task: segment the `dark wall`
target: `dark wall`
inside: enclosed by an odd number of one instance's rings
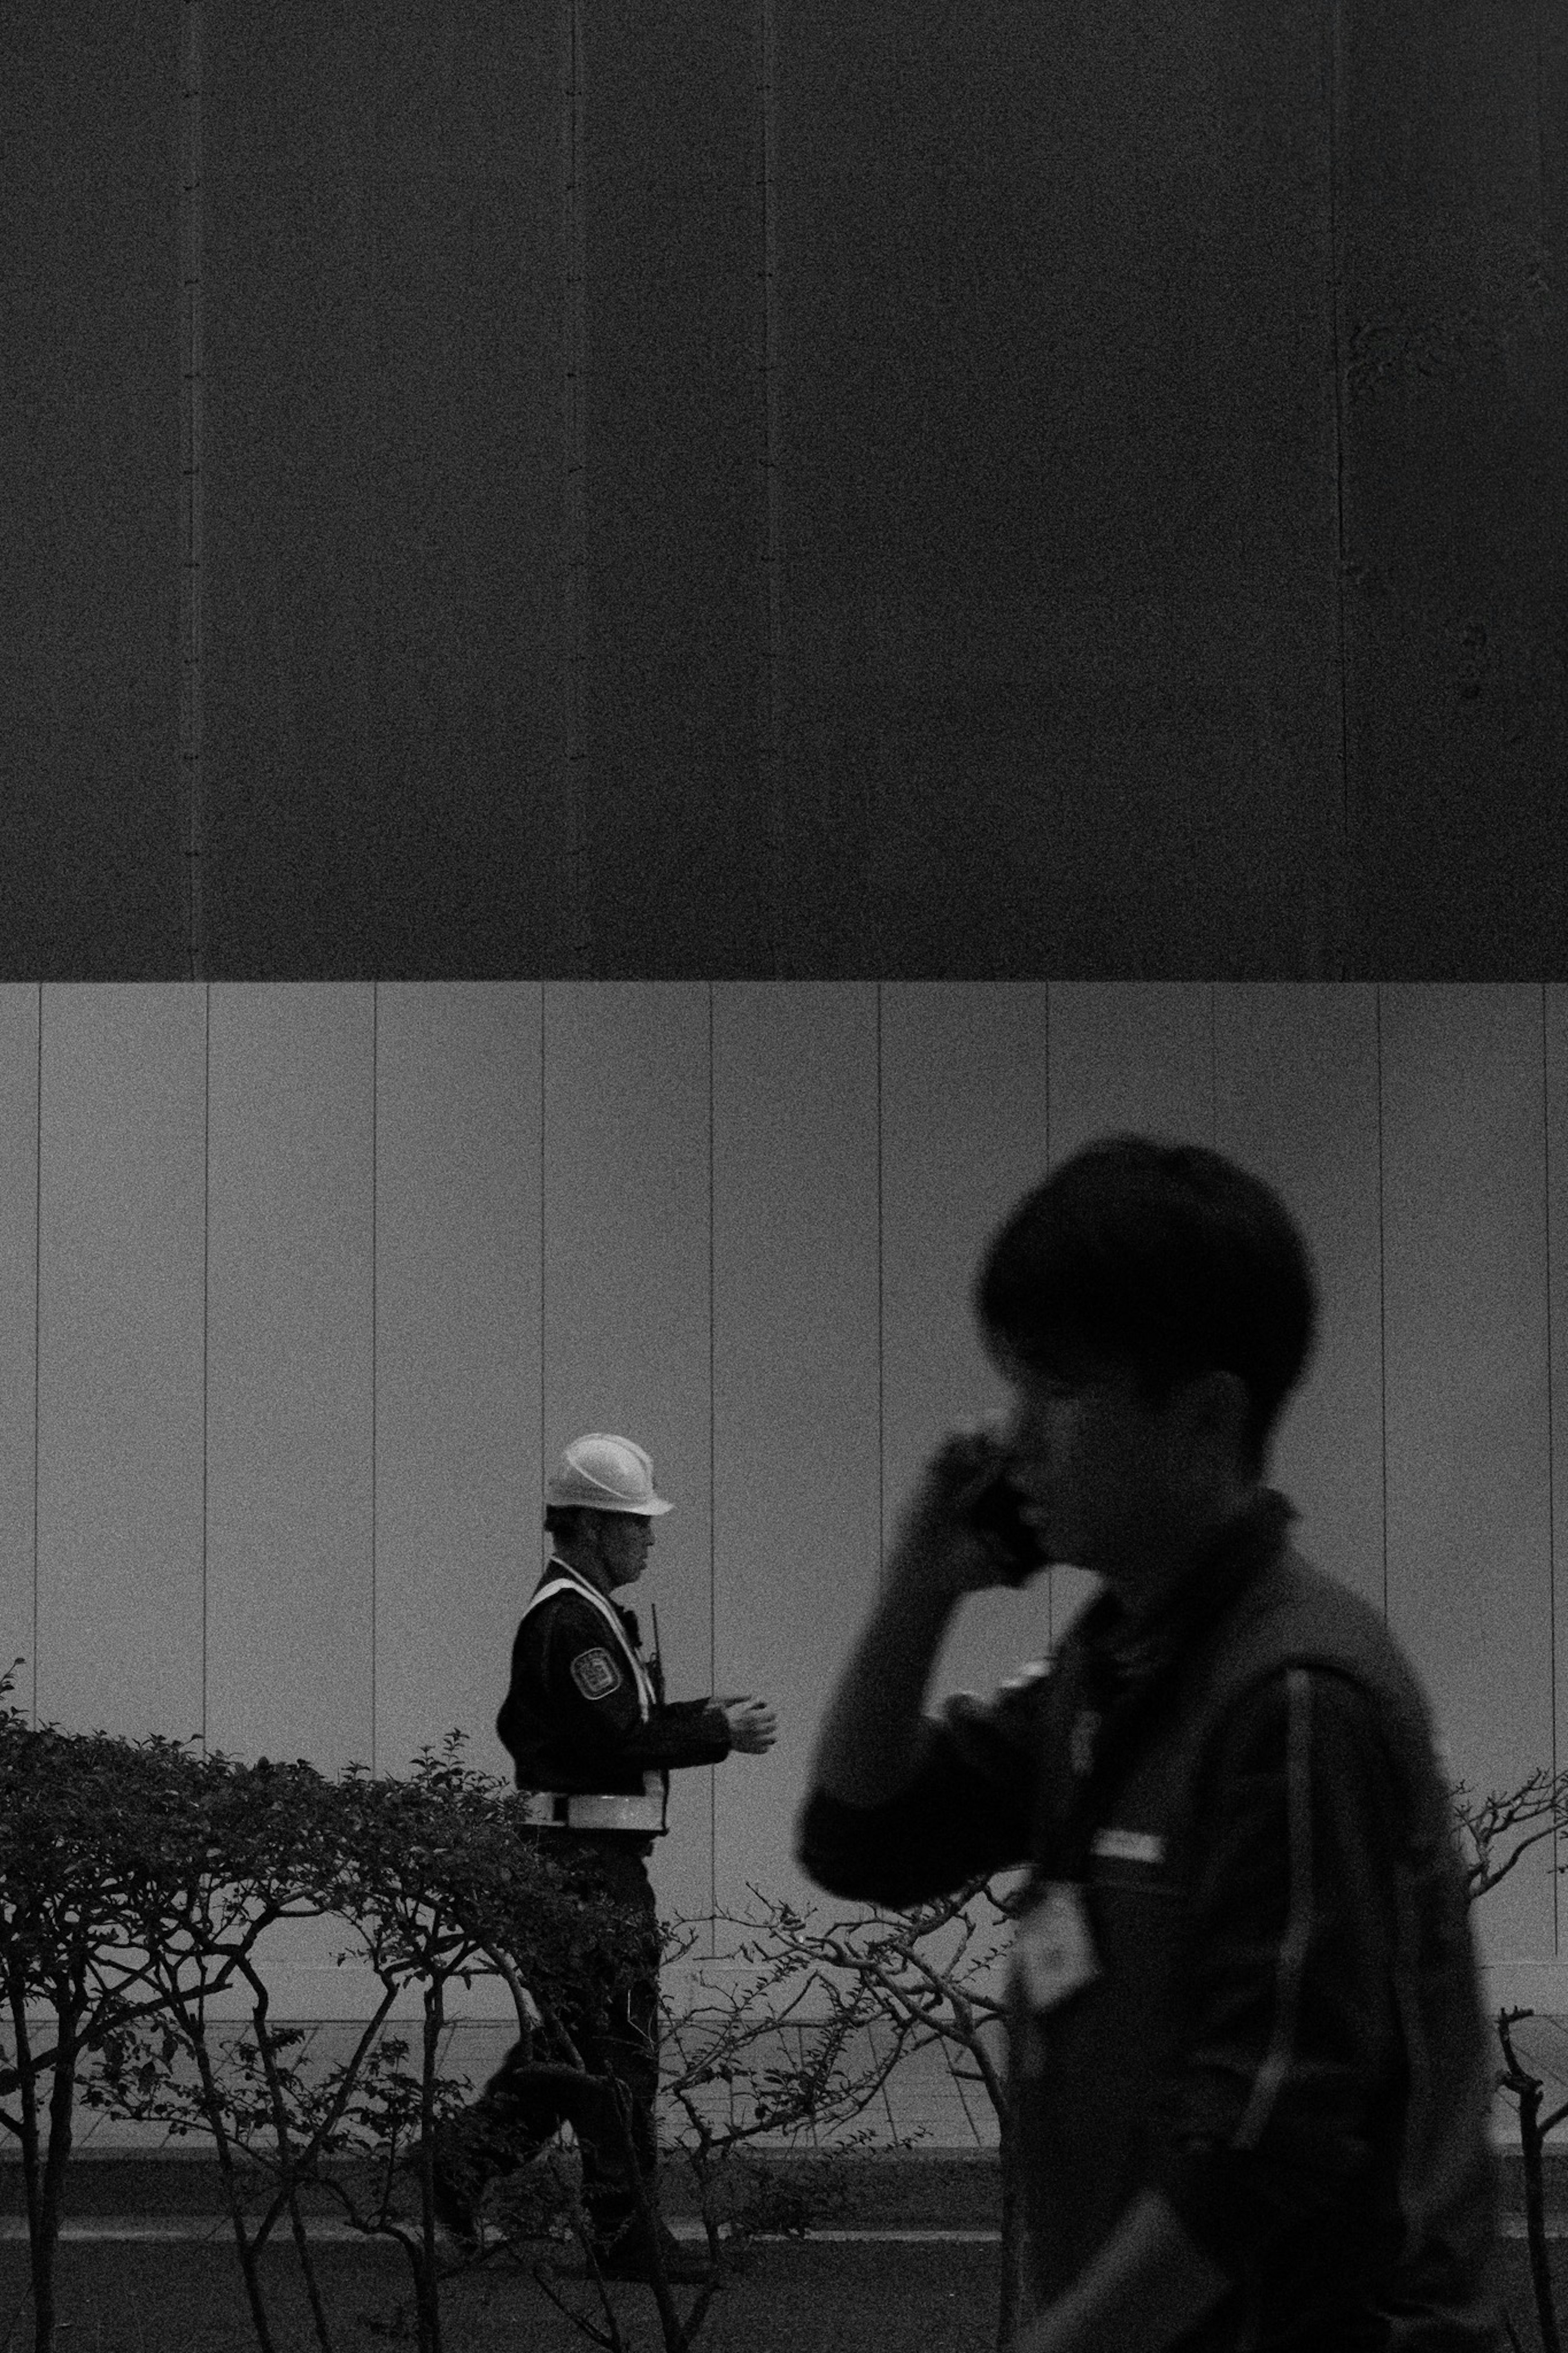
[[[1349,776],[1363,954],[1370,967],[1403,976],[1568,970],[1568,332],[1562,269],[1568,245],[1568,15],[1552,0],[1432,5],[1432,0],[1357,0],[1347,19],[1343,68],[1344,473]]]
[[[97,5],[79,8],[24,6],[0,14],[0,963],[8,976],[184,971],[186,923],[176,625],[179,589],[180,348],[179,10]]]
[[[1568,337],[1558,281],[1568,205],[1568,34],[1547,0],[1318,0],[1298,7],[1025,0],[547,0],[305,8],[28,2],[0,29],[6,409],[0,970],[29,976],[1507,976],[1561,969],[1568,865]],[[182,202],[190,57],[199,57],[201,335],[199,892],[190,894],[192,800],[181,727]]]

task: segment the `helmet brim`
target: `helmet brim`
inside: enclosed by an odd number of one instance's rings
[[[552,1493],[547,1490],[545,1499],[546,1508],[587,1510],[609,1515],[648,1517],[662,1516],[675,1508],[670,1503],[656,1496],[645,1504],[613,1503],[577,1495]]]

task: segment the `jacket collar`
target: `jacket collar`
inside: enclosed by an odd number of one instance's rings
[[[1129,1624],[1122,1604],[1113,1592],[1101,1593],[1085,1614],[1081,1628],[1087,1650],[1116,1683],[1137,1683],[1154,1673],[1213,1624],[1253,1576],[1280,1551],[1297,1511],[1279,1491],[1264,1488],[1242,1514],[1224,1526],[1196,1555],[1157,1609],[1150,1617]]]
[[[640,1633],[635,1613],[617,1603],[613,1595],[606,1595],[571,1564],[552,1553],[548,1562],[536,1591],[553,1578],[565,1577],[576,1584],[593,1602],[613,1610],[626,1629],[634,1650],[640,1647]]]
[[[552,1553],[540,1581],[541,1585],[552,1579],[563,1577],[574,1581],[598,1601],[617,1608],[613,1594],[606,1594],[580,1570],[571,1563]]]

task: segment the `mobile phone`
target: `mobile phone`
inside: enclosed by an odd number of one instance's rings
[[[1005,1571],[1005,1581],[1019,1587],[1047,1565],[1047,1556],[1035,1530],[1021,1517],[1026,1500],[1009,1477],[1005,1457],[993,1448],[988,1461],[969,1491],[959,1500],[958,1510],[970,1527],[983,1537]]]

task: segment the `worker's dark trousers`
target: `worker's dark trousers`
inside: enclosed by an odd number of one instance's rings
[[[530,2085],[518,2072],[526,2064],[526,2046],[517,2043],[471,2105],[437,2129],[437,2159],[476,2200],[488,2179],[512,2171],[533,2157],[563,2123],[571,2122],[579,2147],[584,2204],[596,2232],[608,2237],[632,2214],[635,2203],[622,2142],[605,2094],[567,2087]],[[658,1930],[654,1894],[637,1839],[618,1833],[580,1833],[549,1830],[537,1833],[583,1883],[636,1907],[646,1925],[634,1967],[616,1985],[605,2025],[563,2005],[563,2019],[591,2075],[614,2074],[632,2095],[631,2134],[638,2168],[651,2196],[658,2155],[655,2102],[658,2086]],[[557,2059],[542,2040],[538,2056]]]

